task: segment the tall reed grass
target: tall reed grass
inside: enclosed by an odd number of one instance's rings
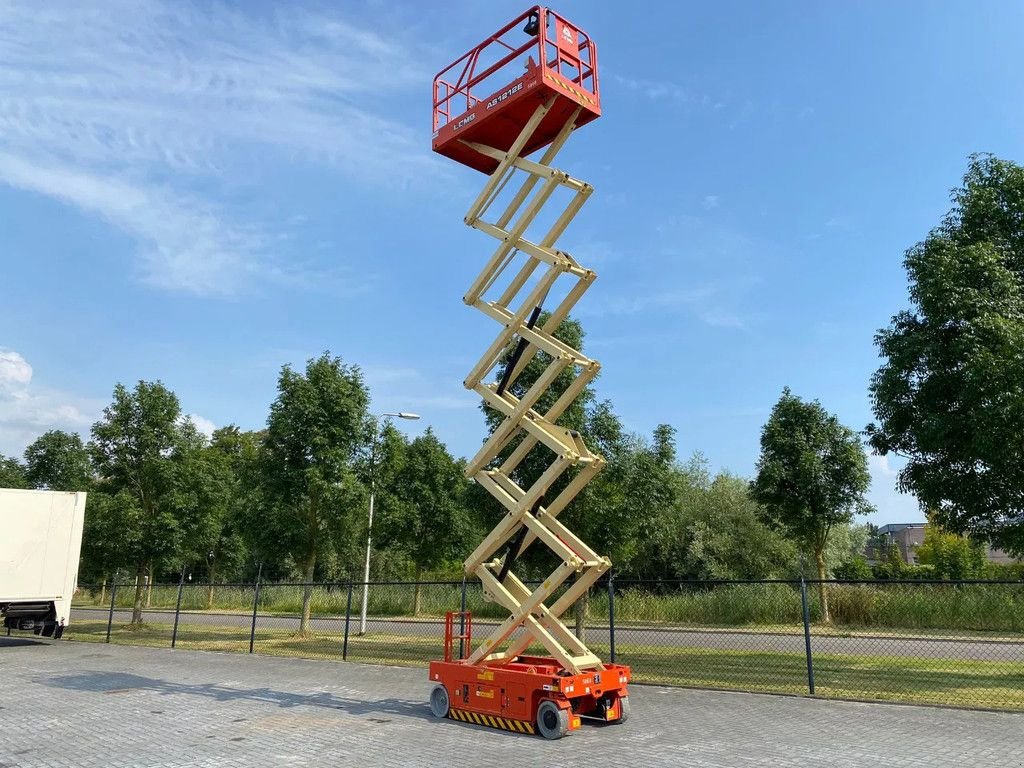
[[[1014,633],[1024,633],[1024,584],[921,583],[913,584],[876,583],[872,584],[833,584],[827,587],[833,623],[836,627],[903,630],[961,630]],[[734,627],[798,625],[803,621],[799,584],[759,583],[712,584],[710,583],[618,584],[615,599],[616,623],[708,627]],[[367,611],[372,616],[413,617],[414,584],[370,585]],[[263,584],[258,608],[261,613],[298,614],[302,608],[304,586],[292,584]],[[422,585],[420,604],[422,617],[438,617],[461,606],[461,584]],[[313,614],[345,616],[349,587],[343,585],[315,585],[311,599]],[[214,586],[214,611],[247,612],[253,609],[254,589],[251,585]],[[466,606],[477,618],[504,619],[508,614],[500,605],[484,600],[479,583],[467,583]],[[608,621],[609,596],[605,589],[594,589],[589,602],[588,623],[599,624]],[[208,586],[191,584],[182,589],[182,610],[207,610]],[[150,609],[175,609],[178,591],[177,585],[154,585],[149,601]],[[75,599],[76,606],[109,606],[110,589],[104,593],[97,587],[83,587]],[[134,601],[134,586],[119,586],[116,599],[118,609],[130,609]],[[821,614],[816,588],[808,588],[812,620],[819,621]],[[360,613],[363,588],[357,584],[352,593],[351,612]]]

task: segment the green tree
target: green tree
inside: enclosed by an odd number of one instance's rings
[[[885,580],[906,578],[910,567],[905,561],[899,546],[894,542],[884,538],[878,550],[879,560],[873,570],[875,578]]]
[[[686,578],[720,580],[779,578],[788,575],[794,565],[795,555],[793,545],[778,531],[766,524],[764,511],[751,496],[748,481],[723,473],[715,477],[710,486],[691,496],[690,501],[681,511],[683,530],[681,540],[685,547],[679,565]]]
[[[598,487],[610,491],[609,482],[599,479],[608,471],[606,467],[561,515],[560,520],[601,554],[613,549],[612,555],[623,554],[628,558],[636,542],[631,532],[639,528],[634,506],[627,509],[618,495],[617,502],[599,492]],[[592,451],[609,453],[622,448],[622,428],[607,402],[597,403],[593,388],[587,385],[559,417],[556,423],[560,426],[579,433]],[[536,446],[525,458],[513,473],[512,479],[524,489],[532,485],[553,462],[553,454],[545,446]],[[538,352],[508,387],[508,393],[521,399],[553,362],[547,353]],[[568,366],[556,376],[551,385],[537,401],[534,411],[545,414],[575,381],[578,374],[572,366]],[[578,351],[583,351],[585,335],[581,323],[570,317],[561,322],[552,334],[559,340]],[[588,592],[575,605],[577,635],[584,640],[586,616],[590,597]],[[563,474],[544,495],[547,500],[554,499],[577,474],[578,469],[573,468]],[[513,357],[516,341],[505,349],[498,370],[498,379],[503,378]],[[505,419],[503,415],[482,405],[491,432]],[[524,560],[537,568],[544,555],[538,546],[529,551]],[[490,528],[494,518],[505,511],[495,502],[488,502],[487,508],[492,510]],[[503,460],[518,446],[520,437],[509,445],[498,459]],[[537,325],[543,326],[551,315],[546,312],[540,314]]]
[[[392,516],[385,528],[384,541],[396,544],[410,555],[415,569],[414,616],[420,612],[421,600],[420,580],[424,571],[436,569],[453,560],[466,556],[476,533],[466,506],[466,498],[469,482],[464,478],[462,462],[456,461],[429,427],[424,434],[411,441],[406,450],[402,464],[394,481],[395,493],[400,501],[399,514]]]
[[[123,489],[112,495],[98,490],[92,490],[89,495],[84,524],[79,575],[79,582],[102,583],[104,598],[107,581],[116,579],[118,570],[131,562],[141,548],[139,539],[142,534],[142,514],[136,497],[129,491]]]
[[[692,579],[755,579],[785,577],[793,571],[795,552],[793,544],[777,529],[766,524],[764,509],[751,497],[748,482],[724,472],[712,477],[706,459],[697,453],[684,463],[679,463],[663,438],[666,430],[658,429],[653,446],[636,439],[625,464],[633,467],[630,479],[622,484],[624,495],[638,524],[635,553],[619,570],[627,575],[643,578]],[[608,475],[618,485],[617,473],[622,457],[616,456],[609,463]]]
[[[215,430],[212,436],[208,459],[224,473],[223,506],[216,509],[211,521],[210,537],[206,545],[209,586],[207,600],[208,606],[213,607],[213,583],[225,573],[231,578],[245,575],[250,552],[246,535],[248,515],[260,503],[258,491],[258,461],[259,449],[263,436],[260,432],[244,431],[233,424]]]
[[[121,499],[118,510],[124,524],[131,526],[122,533],[132,545],[126,556],[136,573],[137,583],[132,620],[134,626],[142,623],[143,591],[147,576],[151,582],[155,568],[180,556],[189,522],[181,518],[178,500],[181,464],[201,445],[201,439],[191,422],[183,419],[178,398],[161,383],[140,381],[131,392],[121,384],[115,386],[113,402],[104,410],[103,419],[92,426],[92,454],[101,490]]]
[[[305,582],[300,634],[309,633],[311,586],[319,558],[331,549],[331,542],[354,535],[353,513],[361,509],[365,494],[352,467],[358,450],[368,437],[368,395],[360,369],[326,353],[308,361],[303,375],[285,364],[278,379],[278,395],[271,408],[259,463],[264,510],[261,519],[264,545],[289,554]]]
[[[24,489],[30,487],[25,476],[25,469],[17,459],[13,457],[6,457],[0,454],[0,488]]]
[[[855,513],[871,511],[865,495],[870,483],[867,459],[858,435],[843,425],[816,401],[807,403],[785,388],[761,434],[761,453],[757,466],[757,476],[751,485],[752,495],[765,506],[771,518],[813,556],[818,576],[823,620],[831,621],[824,580],[827,574],[826,549],[834,526],[850,523]]]
[[[867,427],[871,446],[880,454],[894,453],[908,459],[898,478],[901,490],[913,492],[947,531],[987,538],[1006,549],[1024,554],[1024,403],[1024,225],[1024,167],[985,154],[972,156],[962,186],[952,193],[953,208],[938,227],[905,255],[912,307],[894,316],[888,327],[878,332],[875,340],[885,361],[872,378],[870,390],[876,423]]]
[[[701,506],[701,498],[709,491],[712,481],[706,460],[698,453],[682,464],[676,461],[674,449],[669,454],[664,446],[653,446],[640,438],[634,437],[628,455],[615,457],[610,464],[613,478],[618,471],[615,466],[623,462],[629,469],[628,479],[622,485],[627,504],[633,502],[639,515],[636,555],[625,569],[617,569],[628,575],[644,579],[671,578],[695,578],[687,562],[687,550],[693,534],[693,523],[699,518],[695,513]]]
[[[615,564],[616,573],[649,577],[661,574],[666,565],[677,553],[679,529],[675,524],[684,489],[677,468],[674,430],[666,425],[658,425],[651,442],[638,435],[620,435],[614,440],[602,440],[597,444],[608,461],[607,466],[581,494],[575,530],[600,553],[609,555]]]
[[[917,559],[919,563],[932,567],[934,578],[946,580],[959,580],[981,578],[985,575],[987,561],[985,545],[980,542],[973,541],[963,536],[945,531],[932,519],[925,531],[924,542],[916,548]]]
[[[182,527],[182,538],[179,556],[182,563],[204,564],[208,579],[207,603],[212,609],[213,597],[213,585],[226,549],[236,543],[228,526],[239,485],[234,476],[231,457],[218,445],[209,445],[205,438],[196,433],[199,439],[194,449],[186,452],[176,464],[171,504]]]
[[[403,470],[409,445],[403,433],[385,416],[382,425],[377,417],[371,417],[371,439],[359,457],[357,472],[364,486],[374,490],[373,556],[370,561],[370,577],[385,580],[407,578],[414,570],[408,550],[403,547],[404,532],[398,530],[409,515],[401,489],[400,474]],[[363,529],[360,535],[339,539],[336,554],[338,563],[349,574],[359,570],[365,559],[369,520],[367,515],[361,518]]]
[[[560,426],[580,432],[587,440],[588,407],[592,405],[595,398],[593,390],[589,385],[580,394],[562,413],[557,421]],[[519,465],[512,478],[523,488],[528,488],[551,465],[553,457],[551,451],[542,447],[536,447]],[[532,358],[517,377],[507,388],[507,392],[517,398],[522,398],[552,362],[550,355],[541,351]],[[547,412],[576,379],[577,374],[572,366],[567,366],[556,376],[551,385],[539,399],[534,407],[535,411],[542,414]],[[585,335],[581,324],[573,318],[567,318],[552,332],[555,338],[582,353]],[[480,405],[485,415],[489,431],[493,432],[505,419],[504,415],[484,404]],[[505,376],[508,366],[512,360],[517,341],[513,341],[504,351],[497,371],[499,381]],[[553,498],[572,476],[573,472],[568,472],[557,485],[546,494],[548,498]],[[501,459],[507,457],[519,443],[517,438],[501,455]],[[537,326],[543,326],[551,314],[543,311],[538,319]]]
[[[838,577],[840,570],[849,573],[851,569],[843,567],[859,558],[863,559],[871,533],[867,524],[841,524],[834,527],[830,535],[826,555],[826,560],[830,575]],[[855,569],[860,567],[859,563]]]
[[[27,481],[34,487],[60,491],[83,491],[88,489],[92,475],[89,453],[78,434],[51,429],[35,440],[24,452]]]

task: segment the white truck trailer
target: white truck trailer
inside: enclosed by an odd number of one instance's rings
[[[0,612],[5,628],[31,631],[38,635],[60,637],[69,621],[72,596],[75,590],[83,530],[86,496],[85,492],[66,492],[31,490],[0,489]]]

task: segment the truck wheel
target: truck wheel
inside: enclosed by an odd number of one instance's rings
[[[539,706],[537,712],[537,724],[538,730],[544,738],[551,740],[559,739],[566,735],[569,729],[569,713],[560,708],[552,700],[543,700]]]
[[[432,713],[435,717],[442,718],[447,717],[450,707],[450,700],[444,685],[436,685],[432,691],[430,697],[430,708]]]
[[[625,723],[628,719],[630,715],[630,705],[628,695],[620,698],[619,702],[620,704],[620,716],[616,722],[620,723]]]

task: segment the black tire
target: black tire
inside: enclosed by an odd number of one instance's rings
[[[630,705],[628,696],[620,697],[620,716],[616,722],[621,724],[626,722],[630,715]]]
[[[447,691],[443,685],[436,685],[431,693],[429,702],[431,711],[434,716],[438,718],[443,718],[447,717],[450,709],[450,700]]]
[[[539,706],[537,712],[537,730],[546,739],[553,740],[560,739],[568,733],[569,727],[569,716],[568,712],[560,708],[552,700],[543,700]]]

